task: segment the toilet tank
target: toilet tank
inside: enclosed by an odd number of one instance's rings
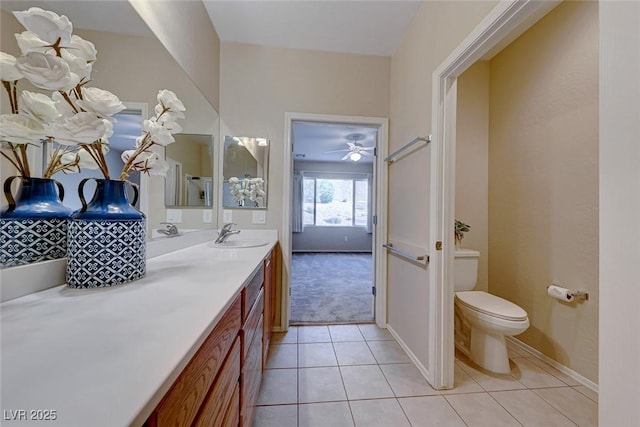
[[[454,291],[466,291],[473,290],[477,281],[479,252],[471,249],[460,249],[455,251],[454,266]]]

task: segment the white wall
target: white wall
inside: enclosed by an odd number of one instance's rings
[[[640,56],[640,2],[605,2],[599,2],[600,54],[600,225],[600,302],[599,325],[600,330],[599,357],[599,426],[640,426],[640,332],[640,311],[638,305],[640,294],[640,145]]]
[[[129,0],[130,3],[168,51],[176,60],[210,103],[214,109],[219,110],[219,97],[220,41],[202,1],[169,1],[155,2],[144,0]]]
[[[494,6],[497,2],[473,1],[439,2],[424,2],[391,61],[390,152],[419,136],[429,134],[431,126],[431,77],[433,72],[453,49],[469,34]],[[428,145],[389,166],[389,205],[388,210],[389,240],[401,242],[426,249],[429,241],[429,181],[430,149]],[[428,297],[429,292],[428,269],[413,264],[394,256],[388,256],[388,323],[415,355],[423,366],[428,370],[427,351],[427,332],[429,328]]]

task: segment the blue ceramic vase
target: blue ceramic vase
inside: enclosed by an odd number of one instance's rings
[[[6,179],[4,183],[4,193],[8,203],[0,212],[0,268],[16,266],[42,261],[66,257],[67,231],[67,222],[72,210],[61,203],[64,197],[64,188],[60,183],[52,179],[13,176]],[[15,179],[21,179],[21,184],[15,199],[11,193],[11,185]]]
[[[138,190],[136,186],[125,181],[88,178],[81,181],[78,189],[82,208],[71,215],[69,222],[66,279],[68,288],[96,288],[123,284],[142,278],[146,272],[146,216],[134,207],[138,197]],[[92,199],[88,204],[85,199],[83,191],[85,183],[90,179],[95,179],[97,186]],[[134,199],[130,204],[126,192],[127,183],[134,189]]]

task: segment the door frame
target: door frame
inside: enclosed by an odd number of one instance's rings
[[[429,382],[437,389],[453,388],[455,351],[454,342],[454,291],[453,278],[454,240],[452,225],[455,219],[455,173],[457,78],[478,60],[491,58],[558,5],[561,1],[514,0],[499,3],[436,69],[432,76],[432,119],[430,213],[430,246],[431,250],[429,274],[429,325],[428,336]],[[437,250],[437,242],[441,242],[443,250]]]
[[[372,248],[374,259],[374,283],[376,287],[375,308],[375,321],[381,328],[386,328],[386,302],[387,274],[386,255],[381,246],[387,235],[387,225],[386,214],[388,183],[387,170],[384,160],[387,154],[388,140],[388,119],[376,117],[350,116],[286,112],[285,117],[284,163],[283,184],[283,204],[282,233],[280,240],[282,250],[283,268],[281,292],[281,319],[280,330],[286,331],[289,326],[291,309],[290,304],[290,289],[291,255],[292,251],[291,242],[291,213],[293,169],[293,123],[298,121],[339,124],[359,125],[378,128],[377,154],[375,162],[375,213],[377,217],[377,224],[372,225],[373,231]]]

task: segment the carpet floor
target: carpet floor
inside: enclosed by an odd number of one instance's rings
[[[371,292],[373,272],[372,254],[368,253],[293,253],[292,258],[291,285],[291,324],[340,323],[373,322],[373,297]]]

